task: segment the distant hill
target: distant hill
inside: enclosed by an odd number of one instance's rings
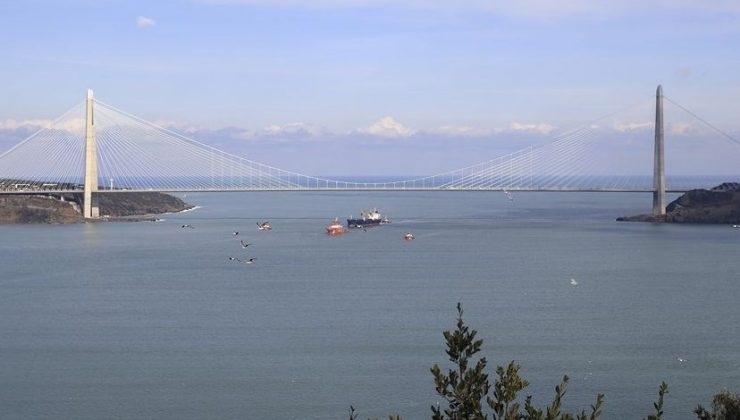
[[[708,190],[704,189],[690,190],[669,204],[666,208],[666,216],[641,215],[617,218],[617,221],[637,221],[667,223],[731,224],[740,224],[740,183],[728,182]]]
[[[30,194],[28,195],[0,195],[0,224],[59,223],[77,223],[85,221],[81,213],[82,194]],[[103,220],[153,220],[152,215],[182,211],[194,207],[171,195],[154,192],[144,192],[142,193],[112,193],[99,195],[99,204]]]

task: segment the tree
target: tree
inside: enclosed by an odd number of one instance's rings
[[[645,420],[659,420],[662,418],[663,412],[664,397],[668,392],[668,387],[666,383],[662,382],[659,388],[659,397],[658,401],[654,403],[655,414],[649,415]]]
[[[485,370],[487,363],[485,356],[475,360],[476,355],[481,351],[483,339],[476,339],[478,332],[464,324],[462,306],[459,302],[457,306],[458,316],[455,331],[444,331],[443,335],[446,342],[448,359],[454,366],[445,373],[436,363],[431,369],[437,393],[446,401],[447,407],[443,409],[439,404],[431,407],[433,420],[487,420],[489,415],[484,408],[483,400],[491,410],[490,415],[493,420],[597,420],[601,417],[604,394],[598,394],[589,414],[584,410],[577,414],[562,412],[562,404],[569,380],[568,376],[564,376],[560,384],[555,387],[555,394],[551,404],[543,408],[538,408],[533,404],[531,395],[526,397],[523,408],[518,399],[518,394],[530,384],[519,373],[520,366],[512,360],[506,368],[497,365],[495,382],[491,384]],[[726,390],[714,396],[712,403],[712,412],[709,412],[700,405],[694,410],[700,420],[740,420],[740,394],[733,394]],[[648,416],[645,420],[661,420],[664,413],[663,409],[665,397],[668,393],[668,385],[663,381],[659,388],[658,401],[653,404],[655,413]],[[350,420],[358,420],[354,407],[350,406]],[[388,420],[402,420],[399,415],[391,415]]]
[[[457,306],[458,313],[457,326],[455,331],[444,331],[448,357],[455,367],[444,374],[436,363],[431,369],[437,393],[447,401],[447,408],[443,410],[439,405],[431,407],[434,420],[479,420],[488,418],[488,414],[484,412],[482,401],[485,396],[487,404],[492,410],[491,416],[495,420],[596,420],[600,415],[603,402],[603,394],[598,395],[589,415],[584,411],[577,415],[561,412],[563,398],[565,394],[569,378],[565,376],[559,385],[555,387],[555,395],[552,404],[542,409],[535,407],[530,396],[526,398],[523,412],[517,399],[518,393],[528,386],[528,382],[519,375],[519,365],[512,361],[505,369],[499,365],[496,369],[497,377],[492,387],[484,372],[487,362],[484,356],[478,359],[473,367],[471,358],[480,352],[484,340],[476,339],[477,331],[466,326],[462,318],[463,312],[460,302]],[[493,389],[493,396],[487,396],[491,388]]]
[[[740,394],[734,394],[727,390],[726,389],[713,397],[712,404],[712,412],[710,413],[699,404],[694,411],[699,420],[740,420]]]
[[[477,331],[468,329],[462,318],[463,311],[460,302],[457,306],[458,313],[457,326],[454,332],[447,331],[443,332],[447,345],[446,353],[456,368],[449,370],[447,375],[442,373],[440,368],[436,363],[431,369],[435,383],[437,393],[447,401],[448,406],[443,412],[439,406],[432,406],[433,420],[454,419],[484,419],[482,400],[487,395],[490,388],[488,377],[484,372],[487,363],[485,357],[479,359],[471,369],[469,365],[469,359],[480,351],[483,340],[476,340]]]

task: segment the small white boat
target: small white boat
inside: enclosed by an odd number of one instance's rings
[[[414,235],[412,233],[408,232],[404,235],[404,240],[410,241],[415,239]]]
[[[263,231],[269,231],[273,229],[269,223],[270,222],[265,222],[259,223],[258,221],[257,226],[258,224],[258,230]]]

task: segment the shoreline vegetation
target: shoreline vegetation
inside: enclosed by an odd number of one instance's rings
[[[722,224],[740,225],[740,182],[726,182],[708,190],[704,189],[690,190],[669,204],[666,208],[666,215],[656,216],[650,214],[620,217],[616,221],[664,223]]]
[[[443,331],[449,368],[444,370],[436,363],[431,368],[436,392],[443,402],[430,407],[433,420],[484,420],[490,418],[494,420],[597,420],[601,418],[606,394],[598,393],[589,409],[571,413],[564,410],[563,404],[569,380],[568,376],[564,376],[559,384],[554,387],[554,395],[550,405],[538,406],[533,402],[533,395],[523,392],[530,383],[519,374],[520,365],[513,360],[505,367],[499,365],[489,374],[487,358],[476,355],[482,350],[483,340],[476,337],[478,332],[464,323],[462,306],[458,301],[456,329]],[[713,396],[709,411],[700,404],[693,411],[698,420],[740,420],[740,395],[725,389]],[[663,381],[659,387],[657,400],[653,404],[653,410],[643,420],[664,420],[664,405],[669,386]],[[350,405],[349,420],[360,420],[354,406]],[[400,415],[390,414],[387,420],[403,420]]]
[[[185,211],[195,207],[177,197],[167,194],[155,192],[120,192],[109,194],[98,194],[98,200],[101,217],[97,219],[86,219],[82,217],[81,209],[82,205],[82,194],[76,193],[54,194],[46,194],[0,195],[0,224],[65,224],[86,222],[113,221],[157,221],[156,215]]]

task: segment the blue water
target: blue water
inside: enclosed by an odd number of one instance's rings
[[[659,225],[614,222],[615,217],[648,211],[651,197],[647,194],[571,193],[515,193],[513,203],[502,193],[252,193],[188,194],[185,200],[202,207],[155,223],[102,223],[59,226],[0,226],[0,418],[154,418],[345,419],[351,403],[365,419],[397,413],[408,419],[427,418],[438,400],[429,369],[435,362],[447,367],[442,330],[454,328],[456,302],[463,302],[466,322],[478,331],[490,367],[517,359],[531,385],[526,390],[538,404],[549,404],[555,385],[564,373],[572,377],[566,400],[568,410],[587,408],[598,392],[606,393],[605,419],[641,418],[650,413],[661,380],[669,383],[666,418],[689,419],[696,403],[708,404],[712,395],[724,388],[740,391],[740,230],[724,226]],[[394,220],[393,224],[335,237],[326,236],[324,228],[335,216],[346,217],[375,205]],[[228,256],[257,258],[252,266],[230,262]],[[254,223],[269,219],[274,230],[260,233]],[[409,230],[418,238],[410,242],[401,238]],[[238,239],[253,243],[244,252]],[[185,222],[196,229],[179,228]]]

